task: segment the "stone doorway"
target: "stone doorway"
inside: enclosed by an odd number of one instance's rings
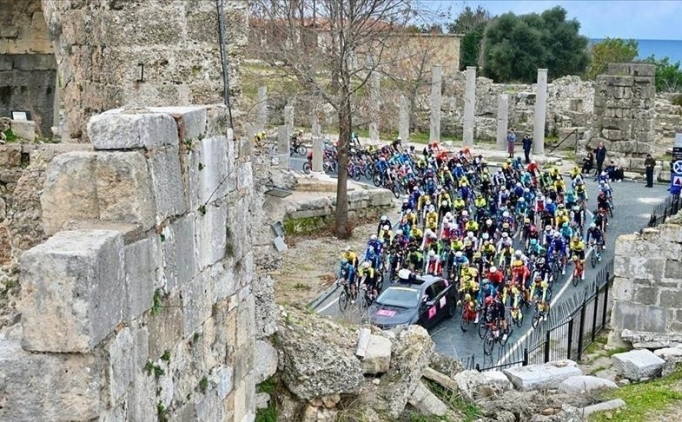
[[[58,121],[57,68],[54,50],[43,13],[40,0],[0,0],[0,36],[0,117],[11,117],[11,111],[28,111],[35,122],[37,132],[43,137],[52,137],[52,126],[58,125]]]

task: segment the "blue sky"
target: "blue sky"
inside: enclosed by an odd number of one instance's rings
[[[581,24],[581,33],[590,38],[603,38],[607,37],[618,38],[682,40],[682,27],[679,22],[682,17],[682,1],[677,0],[622,1],[617,0],[587,1],[580,0],[568,1],[493,1],[419,0],[433,10],[442,10],[450,8],[453,18],[466,4],[475,9],[479,4],[486,8],[495,16],[510,11],[516,14],[522,14],[541,11],[559,5],[567,10],[569,18],[576,18]]]

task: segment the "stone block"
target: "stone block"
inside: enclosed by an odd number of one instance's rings
[[[366,349],[365,354],[362,360],[363,373],[366,374],[374,374],[373,375],[385,373],[389,370],[390,366],[392,345],[390,340],[382,336],[371,335],[369,339],[369,343]]]
[[[187,283],[196,276],[197,272],[195,244],[192,240],[195,236],[195,216],[191,213],[174,221],[164,228],[161,234],[161,245],[164,283],[166,290],[170,291]]]
[[[151,238],[146,238],[124,247],[124,261],[125,277],[126,299],[126,307],[124,313],[126,319],[130,320],[138,317],[152,307],[154,291],[154,286],[159,265],[156,240]]]
[[[192,148],[186,171],[188,175],[188,186],[189,206],[191,211],[196,211],[202,206],[206,206],[211,202],[224,198],[228,191],[227,144],[227,136],[216,136],[193,142]]]
[[[163,298],[158,313],[149,315],[148,321],[149,339],[149,358],[156,361],[166,350],[170,350],[183,338],[183,326],[184,328],[182,301],[178,292]]]
[[[100,219],[128,223],[137,223],[142,225],[143,231],[153,227],[155,223],[156,209],[152,192],[152,183],[144,155],[138,152],[111,152],[107,153],[98,153],[95,171],[96,176],[97,200]]]
[[[0,168],[6,168],[19,167],[21,164],[21,157],[22,149],[21,145],[17,144],[8,144],[4,145],[0,145]]]
[[[158,218],[157,224],[169,217],[180,215],[187,212],[187,205],[181,171],[179,155],[179,148],[176,146],[167,146],[150,151],[147,155],[147,160],[151,177],[152,189]]]
[[[23,347],[27,350],[39,352],[84,353],[91,351],[123,320],[125,305],[125,285],[122,236],[119,232],[98,230],[61,231],[44,243],[24,253],[21,258],[21,263]]]
[[[224,400],[231,391],[233,391],[234,385],[233,373],[233,368],[221,365],[213,372],[214,376],[212,377],[216,385],[217,395],[220,400]]]
[[[189,282],[181,287],[183,324],[183,336],[187,338],[191,337],[201,325],[205,321],[211,316],[212,308],[212,296],[211,285],[208,272],[202,272]]]
[[[564,361],[552,362],[540,365],[531,365],[523,367],[505,369],[503,372],[513,384],[515,388],[521,391],[555,389],[561,383],[568,378],[581,375],[583,374],[575,362],[568,360]]]
[[[49,236],[60,230],[64,224],[71,220],[92,219],[99,219],[99,214],[95,174],[97,153],[88,152],[70,152],[55,157],[47,166],[43,192],[40,197],[42,213],[42,221],[45,234]]]
[[[408,402],[422,414],[428,417],[444,417],[448,412],[448,407],[425,386],[423,382],[419,382],[409,399]]]
[[[112,340],[105,348],[107,356],[108,388],[108,393],[109,405],[114,406],[122,398],[130,384],[134,381],[135,374],[142,368],[135,365],[134,339],[130,328],[126,327],[114,336]]]
[[[634,302],[645,305],[657,305],[659,290],[655,287],[650,287],[636,286],[634,293]],[[663,300],[663,296],[661,299]]]
[[[278,358],[277,351],[269,342],[262,340],[257,340],[255,343],[254,358],[254,380],[256,384],[259,384],[266,380],[276,372],[278,363]]]
[[[625,402],[621,399],[614,399],[608,401],[588,406],[582,409],[580,413],[585,418],[586,418],[593,413],[598,412],[603,412],[618,409],[625,406]]]
[[[452,391],[458,391],[458,387],[456,382],[453,379],[446,375],[441,373],[430,367],[426,367],[423,373],[423,377],[428,379],[437,383],[443,387]]]
[[[206,135],[207,115],[207,109],[203,106],[187,106],[183,107],[148,107],[149,110],[155,113],[161,113],[170,115],[177,122],[177,131],[180,141],[200,139]]]
[[[466,370],[456,374],[453,380],[457,383],[458,390],[464,399],[470,402],[476,402],[479,398],[488,394],[486,391],[492,390],[497,393],[501,393],[512,389],[512,384],[505,374],[498,372],[484,373],[473,370]]]
[[[238,287],[238,278],[234,272],[234,268],[230,265],[226,265],[222,262],[219,262],[209,267],[210,275],[209,279],[212,285],[212,290],[213,294],[212,303],[217,303],[222,301],[233,295],[236,291]]]
[[[100,401],[100,389],[102,385],[102,373],[103,369],[100,365],[101,360],[90,354],[54,354],[30,353],[23,350],[19,342],[2,339],[0,344],[0,395],[2,402],[0,409],[0,421],[89,421],[98,418],[103,405]]]
[[[155,410],[157,405],[156,386],[155,378],[149,375],[145,372],[137,372],[132,388],[129,389],[127,402],[128,420],[132,421],[147,422],[155,422],[158,420]]]
[[[240,347],[246,344],[252,343],[255,339],[255,299],[250,295],[246,300],[241,303],[237,310],[237,347]]]
[[[568,378],[561,383],[558,388],[559,392],[567,394],[573,394],[578,395],[591,393],[595,391],[616,389],[617,385],[612,381],[607,379],[590,376],[581,375]]]
[[[169,114],[125,111],[121,109],[115,109],[92,117],[88,123],[87,128],[88,135],[93,145],[96,150],[114,150],[144,148],[151,149],[165,145],[178,145],[178,129],[175,121]]]
[[[213,203],[196,213],[194,220],[195,228],[195,259],[198,272],[214,264],[225,257],[226,253],[227,238],[226,233],[227,211],[227,205],[224,203]]]
[[[31,142],[35,141],[36,137],[36,122],[32,121],[26,121],[12,120],[11,125],[12,131],[16,137]]]
[[[667,314],[664,308],[656,306],[644,305],[624,300],[618,300],[614,302],[612,314],[611,325],[617,330],[627,329],[632,330],[658,332],[665,332],[667,324]]]
[[[658,376],[665,363],[666,362],[651,351],[644,349],[630,351],[625,353],[614,354],[611,358],[615,369],[624,377],[630,380],[639,381],[653,377]]]

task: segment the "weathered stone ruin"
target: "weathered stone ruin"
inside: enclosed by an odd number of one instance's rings
[[[257,308],[260,278],[255,275],[251,235],[263,199],[256,193],[246,143],[236,140],[227,125],[225,106],[113,110],[92,118],[88,127],[93,150],[69,152],[54,157],[44,171],[44,186],[37,211],[48,240],[23,253],[20,258],[21,292],[21,323],[8,328],[0,338],[0,374],[1,420],[140,421],[172,420],[223,421],[247,421],[255,418],[255,374],[253,370],[256,338],[271,334],[274,328]]]
[[[655,84],[655,66],[649,64],[619,63],[609,65],[605,73],[597,76],[595,89],[594,112],[592,124],[592,134],[593,142],[603,142],[608,150],[630,156],[637,156],[642,157],[651,152],[655,136],[655,127],[654,123],[656,91]]]

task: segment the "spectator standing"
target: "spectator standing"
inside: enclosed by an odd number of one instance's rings
[[[522,141],[522,145],[525,157],[525,164],[529,164],[530,162],[530,154],[533,142],[533,138],[532,138],[526,133],[523,138]]]
[[[644,165],[645,163],[646,178],[647,182],[646,187],[651,188],[653,187],[653,180],[654,170],[656,163],[656,162],[651,155],[652,154],[647,154],[647,159],[646,157]]]
[[[508,129],[507,140],[507,146],[508,150],[509,158],[513,158],[515,145],[516,138],[516,134],[510,129],[509,131]]]
[[[598,146],[597,147],[594,151],[594,153],[597,165],[596,174],[597,176],[601,173],[603,169],[603,165],[606,157],[606,149],[604,146],[603,142],[599,142]]]

